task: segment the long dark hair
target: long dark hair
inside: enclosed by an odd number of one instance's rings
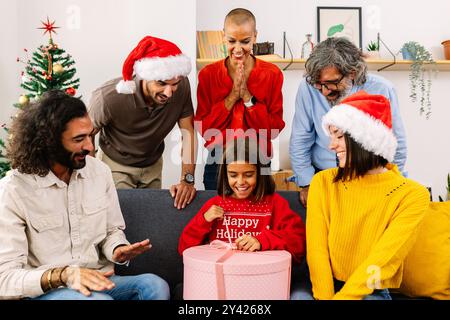
[[[70,96],[59,90],[52,90],[43,94],[38,101],[32,103],[19,112],[17,116],[13,121],[10,130],[11,135],[7,147],[7,157],[11,163],[11,167],[22,173],[31,174],[36,174],[42,177],[46,176],[50,170],[51,163],[56,153],[60,148],[62,144],[62,135],[66,128],[67,123],[76,118],[80,118],[87,115],[87,110],[85,105],[80,99]]]
[[[257,140],[246,137],[235,139],[227,146],[223,155],[223,160],[219,168],[218,185],[218,194],[222,196],[231,196],[233,192],[229,184],[227,172],[227,165],[236,161],[244,161],[256,166],[257,184],[253,192],[254,202],[260,201],[265,195],[269,195],[275,193],[275,183],[271,174],[270,173],[269,159],[260,153]]]
[[[351,180],[362,176],[366,174],[369,170],[379,167],[384,166],[389,162],[381,156],[377,155],[372,152],[366,150],[347,133],[344,133],[344,135],[346,146],[346,160],[344,168],[339,167],[336,175],[334,179],[334,182]]]

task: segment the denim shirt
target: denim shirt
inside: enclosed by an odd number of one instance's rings
[[[330,140],[323,130],[321,124],[323,116],[329,111],[331,107],[327,100],[320,91],[308,84],[305,79],[301,80],[296,97],[295,108],[295,113],[293,121],[289,149],[291,163],[294,174],[290,179],[300,186],[309,185],[312,178],[315,172],[314,166],[321,170],[329,168],[336,167],[336,154],[328,148]],[[400,115],[397,95],[393,86],[389,81],[377,75],[368,74],[366,82],[361,86],[354,85],[349,94],[352,94],[358,91],[363,90],[370,94],[379,94],[383,95],[389,99],[391,106],[393,132],[397,140],[398,144],[394,159],[394,163],[398,166],[403,175],[408,176],[404,170],[407,154],[406,139],[403,125]]]

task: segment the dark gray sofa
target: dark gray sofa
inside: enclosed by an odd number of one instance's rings
[[[177,251],[179,237],[184,227],[199,210],[206,201],[216,195],[216,191],[198,191],[194,201],[183,210],[176,209],[173,205],[173,200],[168,190],[135,189],[131,190],[118,190],[120,204],[126,224],[126,236],[130,242],[134,242],[149,238],[152,245],[151,250],[137,257],[131,261],[128,267],[116,266],[116,273],[122,275],[131,275],[145,273],[154,273],[165,279],[170,285],[172,299],[182,299],[183,265],[182,258]],[[291,208],[301,216],[306,223],[306,213],[299,201],[298,192],[290,191],[279,191],[280,195],[287,199]],[[291,278],[293,282],[299,283],[308,281],[308,272],[305,261],[300,265],[293,264]],[[405,298],[399,295],[393,295],[393,298]]]

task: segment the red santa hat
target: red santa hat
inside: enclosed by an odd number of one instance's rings
[[[391,162],[393,161],[397,146],[397,141],[393,133],[392,126],[392,117],[389,99],[381,95],[371,95],[364,91],[360,91],[342,100],[340,104],[332,108],[322,119],[322,126],[327,135],[329,135],[329,126],[332,125],[342,130],[347,133],[366,150],[382,157]]]
[[[149,36],[145,36],[139,43],[130,53],[124,63],[122,72],[123,78],[117,85],[116,89],[118,93],[131,94],[137,90],[133,78],[133,72],[140,79],[149,80],[169,80],[181,76],[187,76],[191,70],[191,62],[189,58],[183,54],[179,48],[174,44],[166,40]]]

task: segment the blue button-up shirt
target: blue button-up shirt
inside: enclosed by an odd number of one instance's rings
[[[325,96],[318,90],[307,83],[303,78],[298,89],[295,105],[295,111],[290,140],[290,156],[292,168],[294,172],[293,180],[300,186],[309,185],[312,178],[315,172],[314,166],[320,169],[324,169],[336,167],[336,154],[329,149],[329,138],[323,130],[321,124],[323,116],[329,111],[331,107]],[[404,129],[400,116],[397,95],[392,83],[378,75],[368,74],[366,82],[360,86],[353,86],[349,95],[364,89],[368,94],[380,94],[389,99],[391,106],[393,131],[398,143],[394,161],[405,176],[404,167],[406,161],[407,155],[406,139]]]

